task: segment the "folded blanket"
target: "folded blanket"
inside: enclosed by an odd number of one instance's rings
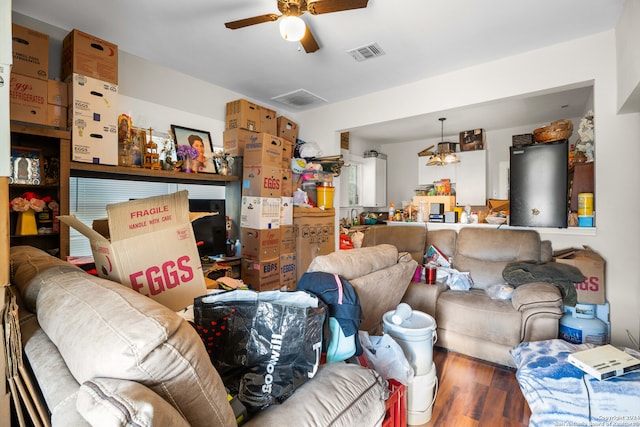
[[[534,282],[545,282],[555,284],[559,289],[562,296],[564,305],[571,306],[575,306],[577,299],[577,294],[574,283],[579,283],[584,281],[584,275],[577,267],[566,264],[551,262],[540,263],[525,261],[507,264],[502,273],[504,279],[510,284],[515,287],[524,284]]]

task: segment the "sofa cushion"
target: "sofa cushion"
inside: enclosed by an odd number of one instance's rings
[[[454,268],[462,272],[470,272],[475,288],[484,289],[492,285],[506,283],[501,274],[507,264],[516,261],[540,261],[540,236],[535,230],[510,230],[464,227],[459,231],[456,246],[456,252],[454,258]]]
[[[77,394],[80,384],[75,380],[58,350],[41,328],[36,328],[30,334],[28,339],[24,344],[24,353],[28,361],[34,376],[37,380],[39,388],[51,415],[52,425],[81,427],[89,425],[77,411],[75,405]]]
[[[77,410],[92,426],[133,426],[137,427],[154,426],[188,427],[190,426],[170,404],[148,388],[137,382],[107,378],[96,378],[82,384],[76,403]]]
[[[429,230],[427,236],[427,244],[426,242],[427,250],[432,245],[438,248],[442,253],[448,257],[453,257],[455,254],[456,243],[457,237],[457,232],[454,230],[441,229],[443,230]]]
[[[359,365],[340,362],[322,365],[314,378],[303,385],[288,399],[281,404],[268,407],[246,423],[244,427],[279,427],[285,425],[294,425],[298,427],[314,427],[321,426],[344,427],[381,425],[385,415],[385,400],[386,386],[379,374],[372,370]]]
[[[548,240],[544,240],[542,241],[541,242],[541,247],[540,262],[551,262],[553,259],[553,253],[552,242]]]
[[[329,254],[315,257],[310,264],[307,271],[311,272],[320,271],[338,275],[347,280],[351,280],[388,267],[397,264],[398,260],[398,251],[395,246],[387,244],[383,244],[372,247],[362,248],[333,252]]]
[[[49,277],[37,296],[38,320],[42,328],[57,348],[78,383],[83,383],[97,377],[116,378],[141,382],[179,410],[191,425],[213,425],[230,426],[235,424],[233,413],[228,403],[225,389],[193,327],[172,311],[149,298],[117,283],[95,277],[80,271]]]
[[[374,226],[370,227],[365,231],[362,243],[362,247],[369,247],[384,244],[390,244],[396,247],[399,252],[408,252],[417,263],[422,264],[425,251],[425,245],[427,234],[427,229],[423,226],[421,227],[413,225],[395,225],[393,226]]]
[[[493,300],[487,296],[484,290],[475,289],[468,291],[449,291],[441,293],[438,301],[436,315],[436,320],[438,328],[455,331],[457,334],[474,337],[477,339],[509,346],[517,345],[520,341],[521,329],[521,313],[513,309],[511,301],[505,300]]]
[[[378,270],[364,276],[350,280],[350,282],[353,286],[358,294],[364,317],[361,322],[360,329],[377,335],[381,328],[383,314],[396,308],[409,285],[418,264],[411,258],[410,262],[399,263],[382,270]]]

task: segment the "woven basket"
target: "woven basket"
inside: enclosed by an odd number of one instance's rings
[[[571,135],[573,131],[573,125],[570,119],[563,119],[552,122],[549,126],[536,129],[533,132],[535,143],[546,143],[555,141],[568,139]]]

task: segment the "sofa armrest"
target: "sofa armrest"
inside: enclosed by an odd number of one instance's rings
[[[139,383],[132,381],[110,378],[96,378],[84,382],[80,388],[76,402],[76,410],[92,425],[127,426],[135,425],[144,426],[165,426],[188,427],[189,425],[176,409],[150,389]]]
[[[514,309],[521,312],[537,308],[543,309],[554,308],[562,311],[562,297],[560,291],[555,285],[545,282],[533,282],[521,285],[515,288],[512,297],[512,302]]]
[[[24,245],[11,247],[10,257],[11,282],[18,289],[22,303],[22,307],[35,314],[36,310],[36,303],[38,295],[42,286],[48,279],[48,277],[55,276],[71,271],[83,272],[83,270],[67,262],[55,257],[40,249],[30,246]]]
[[[414,310],[421,311],[435,318],[437,301],[441,293],[447,290],[447,285],[442,283],[437,283],[433,285],[428,285],[422,282],[411,282],[402,299],[402,302],[409,304]]]
[[[521,327],[521,341],[537,341],[558,338],[559,320],[563,313],[563,301],[559,289],[555,285],[545,282],[532,282],[516,287],[512,296],[512,302],[514,309],[518,310],[522,314]]]

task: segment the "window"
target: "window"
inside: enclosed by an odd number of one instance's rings
[[[126,201],[133,199],[172,193],[184,189],[188,190],[190,198],[225,199],[225,186],[220,186],[132,181],[90,178],[70,178],[70,214],[75,216],[84,223],[90,226],[95,219],[107,218],[106,205]],[[75,256],[91,255],[90,243],[86,237],[75,230],[70,229],[70,255]]]
[[[345,164],[341,169],[341,206],[347,207],[350,206],[357,206],[361,204],[361,195],[360,197],[362,165],[356,162],[350,162],[349,164]]]

